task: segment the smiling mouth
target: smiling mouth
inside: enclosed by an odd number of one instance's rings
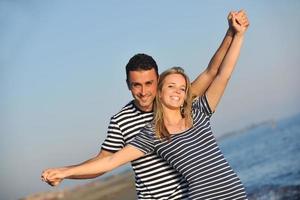
[[[179,101],[181,99],[179,97],[175,96],[171,96],[171,99],[174,100]]]
[[[147,101],[149,97],[148,96],[146,97],[141,97],[139,98],[143,101]]]

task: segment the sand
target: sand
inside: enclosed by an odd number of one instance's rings
[[[131,200],[136,199],[136,194],[135,190],[133,173],[130,171],[129,171],[116,175],[111,176],[103,180],[94,181],[85,185],[78,186],[76,187],[63,190],[47,192],[39,193],[30,195],[27,197],[21,199],[23,200],[55,200],[59,199],[64,200]]]

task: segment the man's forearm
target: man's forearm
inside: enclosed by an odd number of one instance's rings
[[[219,47],[211,59],[208,66],[205,70],[205,71],[200,74],[192,83],[192,92],[194,96],[198,96],[203,95],[217,74],[220,66],[231,44],[234,35],[233,31],[229,28],[226,33]]]
[[[216,75],[225,56],[230,46],[233,39],[234,34],[232,30],[229,28],[226,33],[223,39],[221,44],[211,59],[207,68],[207,73],[214,78]]]
[[[105,173],[98,173],[98,174],[82,175],[77,175],[69,176],[68,179],[90,179],[95,178]],[[98,158],[98,156],[95,157],[84,162],[77,165],[74,165],[66,167],[67,168],[78,167],[80,165],[81,165],[92,162]]]
[[[84,164],[93,162],[98,159],[106,157],[111,155],[114,153],[105,150],[101,150],[98,154],[98,155],[88,160],[77,165],[74,165],[66,167],[66,168],[70,168],[79,166],[80,165],[84,165]],[[98,174],[82,175],[74,175],[67,178],[69,179],[90,179],[95,178],[104,174],[105,173],[98,173]]]

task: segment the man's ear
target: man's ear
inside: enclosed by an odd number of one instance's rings
[[[126,83],[129,90],[131,90],[131,88],[130,83],[128,79],[126,79]]]

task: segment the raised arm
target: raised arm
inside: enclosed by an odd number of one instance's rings
[[[192,82],[192,92],[193,96],[199,96],[203,95],[210,85],[215,78],[217,74],[221,64],[230,46],[235,33],[235,31],[233,27],[231,17],[233,13],[234,13],[238,16],[237,20],[239,24],[245,25],[246,22],[241,20],[243,15],[244,17],[245,13],[242,9],[242,11],[235,12],[231,12],[229,13],[227,19],[229,27],[219,47],[211,59],[209,63],[207,68]]]
[[[219,47],[211,59],[209,63],[207,68],[192,82],[192,90],[193,96],[199,96],[203,95],[216,76],[223,59],[226,54],[231,43],[234,35],[234,31],[231,22],[231,20],[229,20],[230,16],[230,13],[228,16],[228,24],[229,26],[227,31]]]
[[[232,41],[230,46],[224,58],[217,75],[209,87],[206,93],[208,101],[209,104],[212,111],[216,111],[215,110],[224,92],[233,71],[240,53],[240,50],[244,39],[244,35],[249,25],[249,23],[246,15],[244,11],[242,11],[243,15],[239,15],[236,13],[231,13],[230,19],[235,32],[235,34]]]
[[[89,176],[97,174],[103,174],[131,161],[144,156],[144,153],[136,148],[132,147],[133,146],[128,145],[118,152],[103,158],[97,157],[89,162],[85,162],[79,165],[72,166],[65,168],[56,168],[48,169],[43,172],[41,177],[44,182],[52,183],[51,186],[55,186],[60,183],[56,180],[61,180],[70,178],[75,177],[85,176]]]
[[[214,79],[217,73],[221,63],[230,45],[232,40],[233,34],[229,28],[220,46],[210,61],[208,66],[192,83],[192,92],[193,96],[200,96],[204,94],[207,89]]]

